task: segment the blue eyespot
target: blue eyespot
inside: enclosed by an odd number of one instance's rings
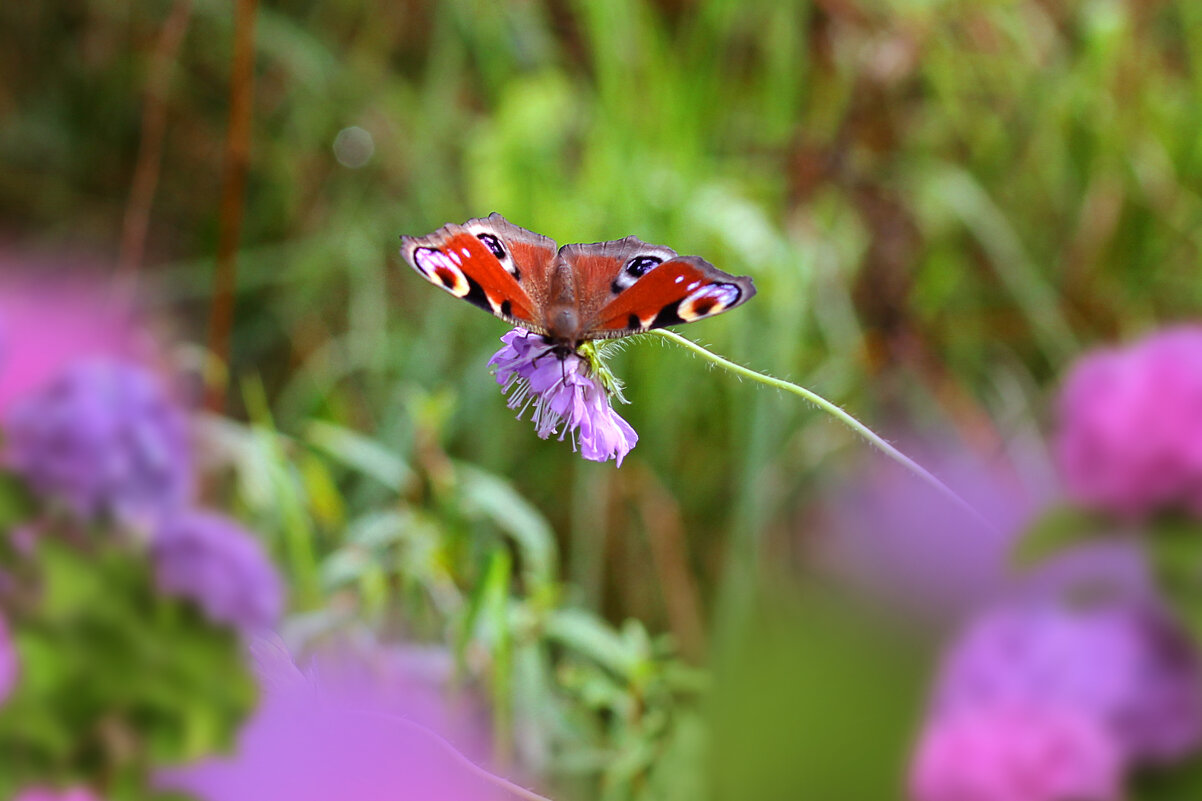
[[[639,278],[663,261],[661,258],[650,255],[641,255],[633,258],[628,261],[625,268],[625,273],[634,278]]]
[[[498,237],[494,235],[486,233],[481,233],[476,235],[479,240],[483,243],[498,260],[504,260],[506,256],[506,252]]]

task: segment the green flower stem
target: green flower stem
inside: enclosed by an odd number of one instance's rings
[[[737,364],[671,331],[664,329],[657,329],[651,332],[672,341],[735,374],[802,397],[838,419],[865,438],[872,445],[924,481],[991,530],[996,530],[995,526],[966,501],[928,471],[894,447],[840,407],[813,392],[793,383],[762,374]]]

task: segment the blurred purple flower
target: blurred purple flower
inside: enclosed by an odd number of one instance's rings
[[[294,668],[278,648],[260,646],[256,647],[261,666],[267,663],[263,700],[258,711],[241,733],[235,754],[160,773],[161,788],[191,793],[203,801],[258,801],[265,798],[286,798],[292,801],[325,801],[339,797],[361,801],[500,801],[512,797],[502,792],[437,733],[414,719],[411,711],[429,707],[430,697],[402,676],[336,671],[336,679],[321,673],[320,682]]]
[[[1072,709],[1020,703],[994,703],[962,709],[933,720],[921,737],[910,775],[910,788],[915,801],[1117,801],[1122,795],[1123,755],[1104,728],[1088,715]]]
[[[14,688],[19,675],[19,665],[17,655],[6,620],[0,614],[0,705],[6,700]]]
[[[0,253],[0,417],[19,398],[39,389],[56,376],[69,364],[84,359],[106,358],[147,363],[153,360],[155,349],[152,339],[138,323],[132,305],[115,299],[110,288],[102,282],[88,277],[76,260],[42,261]]]
[[[1004,600],[1059,597],[1066,589],[1084,586],[1136,598],[1151,595],[1151,581],[1135,543],[1108,542],[1083,546],[1043,562],[1037,569],[1014,571],[1010,555],[1025,527],[1054,496],[1057,487],[1052,466],[1042,458],[1038,443],[1009,443],[1005,456],[986,459],[951,441],[929,443],[911,442],[904,447],[994,524],[990,529],[894,463],[876,459],[851,480],[824,506],[824,516],[811,527],[821,534],[807,538],[808,553],[821,570],[888,609],[946,624],[957,624]]]
[[[944,659],[933,703],[934,717],[998,703],[1017,703],[1070,709],[1098,722],[1130,760],[1166,762],[1182,758],[1202,745],[1202,666],[1185,636],[1159,616],[1145,609],[1114,607],[1079,610],[1044,605],[999,610],[980,618],[961,636]]]
[[[249,633],[268,628],[278,620],[282,606],[282,586],[274,567],[253,535],[232,520],[217,514],[198,511],[190,511],[170,518],[156,533],[151,545],[157,583],[161,591],[194,600],[213,621],[233,625]]]
[[[1067,377],[1058,403],[1059,429],[1056,446],[1059,465],[1071,494],[1080,502],[1127,516],[1142,516],[1166,508],[1180,508],[1202,516],[1202,326],[1194,325],[1167,329],[1125,348],[1099,350],[1079,360]]]
[[[60,791],[43,788],[31,788],[20,791],[12,801],[99,801],[99,798],[90,791],[81,787],[77,787]]]
[[[504,392],[511,393],[507,406],[518,411],[519,420],[529,406],[533,404],[533,420],[538,436],[545,439],[558,431],[561,442],[570,432],[574,450],[577,445],[577,429],[581,456],[592,461],[606,461],[613,458],[619,466],[638,440],[637,432],[610,406],[610,395],[588,360],[577,353],[558,355],[542,336],[516,327],[500,338],[505,345],[489,361]]]
[[[188,439],[188,423],[184,411],[174,403],[153,373],[135,364],[101,360],[74,363],[49,383],[14,403],[7,412],[5,457],[9,465],[29,482],[32,488],[65,504],[76,516],[86,520],[109,516],[125,525],[150,531],[162,518],[185,504],[192,490],[193,480]]]

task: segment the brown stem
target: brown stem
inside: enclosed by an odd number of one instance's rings
[[[693,660],[700,660],[706,651],[706,632],[700,592],[689,567],[688,548],[680,509],[675,499],[651,470],[639,464],[639,469],[628,477],[627,491],[637,504],[650,548],[653,567],[658,577],[670,626],[683,654]]]
[[[147,78],[138,152],[124,217],[118,264],[120,282],[127,285],[134,282],[143,262],[150,212],[156,192],[160,172],[167,117],[166,100],[173,66],[189,22],[192,0],[177,0],[160,31]]]
[[[219,412],[223,409],[229,373],[231,328],[233,323],[236,286],[236,260],[240,237],[250,150],[253,95],[254,31],[257,0],[237,0],[235,12],[234,46],[231,74],[229,122],[225,150],[225,161],[219,219],[219,234],[214,281],[214,291],[209,324],[209,350],[216,363],[224,368],[220,377],[210,378],[205,405],[210,411]]]

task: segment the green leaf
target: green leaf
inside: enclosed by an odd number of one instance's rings
[[[311,453],[307,453],[300,459],[300,475],[313,517],[328,529],[338,529],[345,523],[346,511],[342,496],[326,464],[322,459]]]
[[[541,513],[521,496],[509,483],[487,472],[467,465],[459,464],[457,470],[461,485],[462,501],[468,513],[486,518],[512,538],[518,546],[522,559],[523,573],[534,589],[542,588],[556,579],[557,553],[553,531]]]
[[[370,554],[361,549],[351,547],[341,549],[328,556],[323,562],[320,569],[322,585],[327,591],[333,591],[350,584],[356,583],[373,563]]]
[[[546,636],[573,651],[594,661],[625,680],[629,680],[637,674],[647,654],[640,653],[630,637],[621,636],[599,619],[583,610],[565,609],[554,612],[549,616],[546,626]]]
[[[1202,798],[1202,760],[1195,757],[1181,762],[1171,767],[1138,774],[1132,783],[1131,801],[1177,801]]]
[[[512,748],[512,725],[513,721],[512,698],[512,635],[509,618],[512,565],[509,553],[503,548],[497,548],[493,553],[483,584],[485,588],[481,610],[483,614],[481,619],[487,626],[487,635],[491,646],[492,666],[492,694],[494,722],[494,733],[499,753],[507,756]]]
[[[0,534],[5,534],[15,526],[28,520],[32,517],[36,509],[36,501],[22,480],[10,473],[0,473]]]
[[[1146,548],[1153,575],[1164,599],[1182,624],[1187,628],[1196,643],[1202,648],[1202,527],[1190,521],[1176,520],[1162,520],[1157,522],[1146,538]]]
[[[476,633],[477,626],[488,594],[488,581],[478,581],[470,590],[467,601],[461,611],[458,623],[455,627],[453,646],[457,666],[462,670],[466,665],[466,657],[468,647]]]
[[[366,548],[383,548],[403,541],[414,524],[413,514],[406,510],[385,510],[387,511],[369,512],[353,520],[348,527],[346,533],[347,542]]]
[[[1034,522],[1017,542],[1011,553],[1011,563],[1020,569],[1028,569],[1071,548],[1084,544],[1114,537],[1113,524],[1105,517],[1093,511],[1071,506],[1059,506],[1048,510]]]
[[[375,479],[390,489],[401,492],[415,479],[409,465],[395,453],[368,437],[344,427],[315,419],[306,428],[307,441],[350,468]]]

